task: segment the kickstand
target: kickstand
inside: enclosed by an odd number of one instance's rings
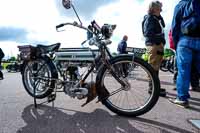
[[[37,103],[35,95],[36,95],[36,89],[35,80],[34,83],[34,89],[33,87],[34,91],[34,107],[37,108]]]
[[[52,95],[51,93],[47,98],[47,101],[43,102],[38,104],[37,101],[36,96],[35,98],[36,92],[36,86],[34,81],[34,89],[33,87],[34,91],[34,107],[37,108],[39,104],[40,105],[41,105],[45,103],[49,103],[52,102],[52,106],[53,108],[55,104],[54,103],[54,102],[56,98],[56,92],[57,88],[53,89]]]

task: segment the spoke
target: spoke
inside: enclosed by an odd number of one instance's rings
[[[44,62],[41,66],[40,64],[40,68],[38,69],[36,74],[38,74],[39,71],[44,67],[45,67],[45,63]]]
[[[114,94],[118,93],[124,89],[120,88],[110,93],[110,96],[114,95]]]
[[[128,92],[124,94],[126,94],[126,95],[128,108],[132,107],[131,106],[129,102]]]

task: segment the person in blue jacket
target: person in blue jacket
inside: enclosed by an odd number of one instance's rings
[[[189,100],[190,96],[189,92],[191,68],[192,62],[193,61],[196,68],[197,68],[196,73],[200,73],[200,31],[194,32],[194,30],[196,30],[200,29],[198,26],[200,26],[200,24],[198,24],[198,21],[194,21],[195,19],[199,19],[199,17],[195,18],[194,17],[192,13],[194,12],[192,11],[197,11],[199,15],[200,11],[200,4],[199,0],[180,0],[178,4],[176,6],[174,12],[172,23],[172,36],[174,41],[175,49],[176,47],[177,59],[178,75],[176,80],[177,96],[175,99],[169,99],[170,101],[171,102],[175,104],[185,108],[189,107]],[[197,25],[197,28],[193,29],[190,29],[190,28],[186,26],[191,24],[192,26]],[[187,23],[184,22],[187,21]]]
[[[127,44],[128,36],[126,35],[124,35],[122,39],[119,43],[117,49],[118,53],[121,54],[128,54],[127,50],[126,52]],[[128,76],[128,72],[127,69],[128,69],[127,66],[128,68],[127,64],[122,63],[124,64],[122,64],[123,75],[124,77]]]
[[[126,51],[127,45],[128,36],[126,35],[125,34],[120,42],[119,42],[117,50],[119,53],[120,54],[126,54],[129,52]]]

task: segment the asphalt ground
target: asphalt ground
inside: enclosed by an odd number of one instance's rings
[[[39,106],[35,110],[33,103],[33,98],[28,95],[23,86],[20,73],[8,73],[4,71],[5,80],[0,80],[0,133],[196,133],[200,132],[200,130],[187,121],[190,119],[200,119],[200,92],[190,92],[191,96],[189,109],[185,109],[172,104],[168,101],[167,97],[175,97],[177,92],[173,90],[174,86],[172,80],[173,75],[171,73],[163,72],[160,73],[161,86],[166,89],[168,93],[166,98],[160,97],[158,102],[152,110],[145,114],[141,116],[135,118],[127,117],[122,117],[115,114],[109,111],[105,106],[100,103],[96,103],[95,99],[85,107],[81,107],[84,101],[73,99],[70,98],[63,93],[59,93],[54,103],[54,107],[52,107],[52,103],[44,104]],[[42,102],[42,100],[38,100],[37,102]]]

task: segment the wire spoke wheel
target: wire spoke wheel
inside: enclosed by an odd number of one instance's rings
[[[122,86],[111,74],[108,69],[105,69],[105,71],[102,77],[101,85],[105,87],[108,91],[110,93],[110,97],[103,101],[103,104],[111,110],[116,113],[121,115],[132,116],[137,116],[145,113],[151,109],[156,103],[158,99],[159,95],[159,89],[160,85],[159,81],[154,72],[148,64],[136,58],[133,62],[130,57],[126,59],[119,59],[112,64],[112,65],[117,76],[120,79],[125,83],[125,86]],[[148,87],[151,83],[152,88]]]
[[[52,83],[52,71],[49,65],[49,64],[46,63],[45,60],[39,59],[38,60],[30,61],[27,63],[24,69],[22,76],[23,76],[23,80],[24,86],[27,92],[32,96],[38,98],[43,98],[50,94],[52,92],[52,88],[50,88],[50,87]]]

